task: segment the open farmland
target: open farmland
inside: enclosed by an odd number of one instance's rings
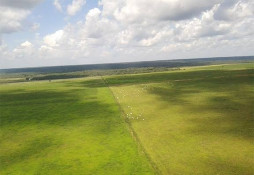
[[[152,73],[120,75],[64,80],[23,82],[17,83],[7,83],[15,81],[2,79],[0,86],[1,111],[0,150],[0,174],[109,174],[129,174],[198,175],[212,175],[216,174],[227,175],[251,175],[254,171],[254,119],[254,62],[247,63],[192,67],[186,67],[176,70]]]
[[[48,82],[48,81],[22,83],[2,84],[0,87],[1,110],[0,151],[0,174],[26,175],[31,174],[39,174],[43,175],[50,174],[54,175],[59,174],[118,174],[119,171],[122,174],[153,174],[149,164],[144,155],[138,148],[135,142],[130,135],[127,125],[121,117],[119,110],[110,92],[101,79],[92,78],[92,80],[76,79],[78,80]]]
[[[187,68],[182,71],[120,76],[108,77],[106,79],[121,106],[127,121],[130,123],[139,140],[147,153],[159,169],[161,174],[190,174],[211,175],[218,174],[251,175],[254,171],[254,146],[253,142],[254,130],[254,77],[253,64],[240,64],[236,65],[225,65]]]
[[[41,0],[0,0],[0,175],[254,175],[254,0]]]

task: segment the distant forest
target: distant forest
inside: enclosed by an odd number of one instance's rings
[[[1,69],[0,68],[0,73],[4,74],[7,73],[61,73],[76,72],[80,71],[97,70],[121,69],[134,68],[144,68],[153,67],[170,68],[174,68],[188,66],[198,66],[214,64],[220,63],[241,62],[243,62],[254,61],[254,56],[240,56],[236,57],[225,57],[205,58],[189,59],[167,60],[149,61],[135,62],[117,63],[101,64],[79,65],[57,66],[45,67],[23,68]]]

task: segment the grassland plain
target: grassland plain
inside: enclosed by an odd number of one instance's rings
[[[252,175],[254,172],[254,103],[254,63],[223,65],[186,68],[180,71],[132,75],[110,76],[105,78],[119,103],[124,111],[126,119],[130,123],[142,145],[149,156],[159,169],[162,174],[183,175],[215,175]]]
[[[49,81],[3,84],[0,85],[0,109],[1,113],[0,130],[0,174],[26,175],[33,174],[43,175],[50,174],[54,175],[59,174],[94,174],[153,174],[152,169],[144,154],[138,149],[137,145],[130,134],[117,106],[111,93],[100,78],[94,78],[90,79],[82,79],[47,82]]]

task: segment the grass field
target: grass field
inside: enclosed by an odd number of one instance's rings
[[[238,65],[227,65],[187,68],[183,71],[121,76],[107,77],[107,81],[111,86],[111,88],[125,113],[125,117],[131,124],[145,150],[159,169],[162,174],[175,174],[216,175],[214,174],[226,175],[235,174],[250,175],[254,173],[254,146],[253,142],[254,130],[254,77],[253,64],[240,64]]]
[[[121,171],[121,174],[153,174],[151,167],[144,155],[132,138],[110,91],[104,84],[101,79],[93,79],[90,83],[89,80],[80,79],[80,80],[59,81],[49,82],[48,81],[21,83],[3,84],[0,86],[1,102],[0,108],[1,114],[0,147],[0,174],[26,175],[31,174],[39,174],[43,175],[50,174],[54,175],[59,174],[117,174]]]
[[[0,148],[0,174],[94,174],[131,174],[136,175],[143,174],[188,175],[252,175],[254,171],[254,76],[254,63],[192,67],[188,67],[173,71],[139,74],[111,76],[66,80],[44,81],[21,83],[5,83],[9,80],[3,80],[0,86],[0,109],[1,113]]]

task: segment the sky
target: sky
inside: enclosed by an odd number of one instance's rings
[[[37,67],[46,66],[87,64],[123,62],[158,60],[234,56],[243,56],[254,55],[254,0],[0,0],[0,68]]]

